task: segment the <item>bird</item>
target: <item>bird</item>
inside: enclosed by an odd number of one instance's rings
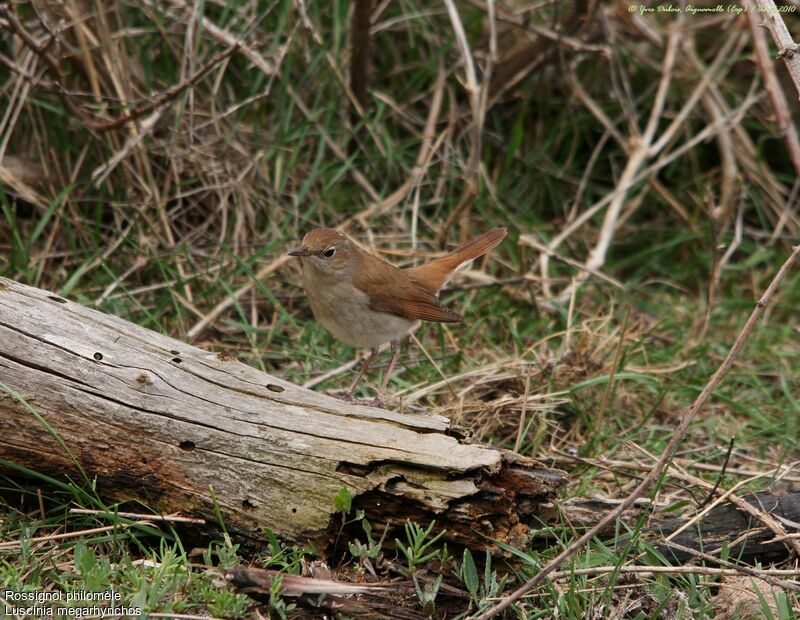
[[[320,226],[311,230],[302,239],[301,246],[290,251],[289,255],[301,259],[303,286],[315,318],[336,338],[355,348],[369,348],[371,352],[345,396],[346,400],[352,400],[356,388],[383,343],[391,343],[391,358],[375,401],[381,402],[399,354],[399,342],[420,320],[444,323],[456,323],[464,321],[459,314],[443,305],[436,296],[460,266],[485,254],[498,245],[507,235],[506,227],[498,227],[481,234],[452,251],[416,267],[399,268],[389,262],[362,249],[341,231]]]

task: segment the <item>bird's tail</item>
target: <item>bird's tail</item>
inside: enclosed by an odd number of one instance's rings
[[[438,292],[446,283],[459,266],[483,255],[498,245],[507,236],[507,228],[499,227],[488,231],[472,239],[456,249],[423,265],[409,270],[409,275],[433,292]]]

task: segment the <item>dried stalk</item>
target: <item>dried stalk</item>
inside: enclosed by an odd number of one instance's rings
[[[758,22],[758,14],[754,11],[755,7],[752,0],[748,4],[749,9],[746,13],[752,37],[754,50],[758,67],[763,77],[777,122],[779,131],[785,141],[789,155],[797,175],[800,176],[800,139],[791,115],[786,98],[776,74],[769,52],[765,34]]]
[[[465,72],[466,88],[470,103],[472,119],[472,142],[465,177],[465,188],[459,203],[451,212],[440,229],[437,236],[437,244],[443,248],[448,232],[455,222],[469,209],[479,192],[480,172],[480,159],[482,148],[483,109],[485,112],[486,97],[483,93],[487,86],[485,82],[483,86],[479,84],[472,54],[458,11],[453,0],[444,0],[445,4],[463,60]],[[494,19],[493,2],[490,2],[489,14],[492,32],[494,32]]]
[[[800,96],[800,46],[794,41],[773,0],[753,0],[760,14],[764,15],[764,22],[777,46],[778,50],[778,58],[782,58]]]
[[[81,107],[74,103],[61,84],[62,76],[58,60],[47,51],[47,45],[40,45],[35,39],[24,27],[8,7],[0,5],[0,13],[5,15],[12,31],[16,33],[34,53],[42,59],[56,78],[53,84],[60,99],[69,113],[90,130],[101,132],[109,131],[152,112],[171,101],[203,79],[206,75],[238,49],[238,43],[234,42],[229,48],[217,54],[198,71],[189,77],[154,97],[146,104],[124,113],[118,118],[100,121],[90,118]]]
[[[702,391],[682,417],[681,421],[663,452],[645,477],[629,496],[597,524],[576,540],[543,567],[535,576],[509,595],[502,598],[500,602],[485,612],[475,617],[475,620],[487,620],[507,608],[527,593],[535,588],[549,575],[556,570],[566,561],[582,549],[589,541],[641,498],[662,475],[681,441],[699,412],[730,370],[736,358],[753,331],[765,308],[774,295],[783,279],[800,255],[800,246],[795,246],[790,256],[780,269],[756,304],[751,314],[722,363]]]

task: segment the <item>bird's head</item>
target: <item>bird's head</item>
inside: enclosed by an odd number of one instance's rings
[[[336,230],[328,228],[315,228],[307,233],[303,238],[301,246],[290,251],[289,255],[301,258],[305,264],[323,273],[334,275],[346,273],[350,269],[352,245],[351,241],[342,233]]]

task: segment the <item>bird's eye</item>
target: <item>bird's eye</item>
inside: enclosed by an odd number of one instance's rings
[[[326,258],[330,258],[334,256],[336,252],[336,248],[332,247],[324,251],[323,254]]]

